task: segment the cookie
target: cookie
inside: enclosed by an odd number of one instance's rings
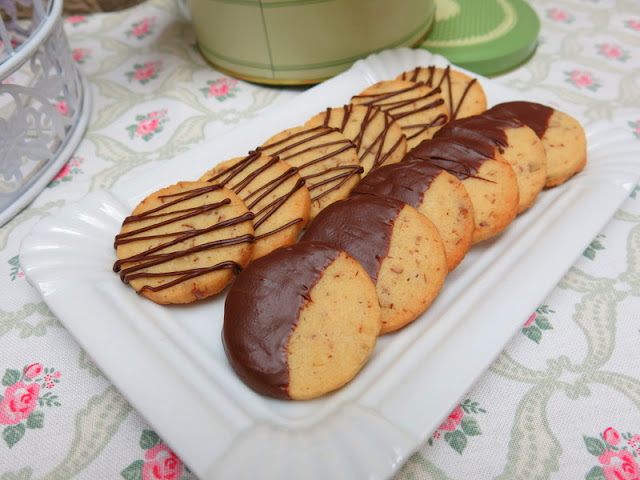
[[[337,129],[323,126],[309,127],[300,126],[285,130],[267,140],[264,144],[256,149],[264,154],[277,157],[286,163],[297,168],[301,177],[306,181],[306,185],[311,196],[311,205],[310,218],[312,219],[325,207],[335,201],[346,198],[352,188],[359,180],[363,170],[359,163],[355,145]]]
[[[371,170],[387,164],[400,162],[407,150],[407,142],[401,127],[391,116],[374,106],[354,105],[346,105],[340,108],[329,108],[313,117],[304,125],[308,127],[322,125],[336,128],[340,131],[355,144],[360,162],[364,170],[362,175],[367,175]]]
[[[381,308],[382,322],[381,335],[397,330],[411,322],[427,309],[441,289],[448,271],[442,241],[434,224],[411,206],[391,198],[363,195],[358,195],[331,205],[321,212],[306,230],[299,241],[326,242],[345,251],[363,266],[375,284]]]
[[[129,284],[140,294],[159,304],[187,303],[210,296],[221,291],[233,280],[235,274],[250,262],[253,243],[253,215],[235,193],[219,185],[214,185],[204,182],[180,182],[175,185],[164,188],[145,198],[124,221],[120,232],[114,240],[118,259],[114,265],[114,271],[118,272],[123,282]]]
[[[305,400],[320,396],[339,388],[351,380],[361,369],[374,349],[381,325],[380,312],[375,286],[361,265],[343,251],[327,244],[304,242],[280,248],[253,262],[237,277],[226,298],[222,337],[225,353],[232,367],[245,383],[259,393],[281,399]]]
[[[405,158],[424,161],[441,168],[457,177],[462,182],[472,202],[475,224],[472,243],[474,244],[489,238],[499,233],[510,224],[517,214],[519,202],[519,195],[516,178],[512,168],[496,151],[484,142],[473,142],[469,138],[438,138],[422,142],[419,146],[410,151]]]
[[[496,105],[487,111],[487,115],[497,118],[516,118],[533,129],[541,140],[546,152],[547,162],[547,174],[545,186],[550,187],[561,184],[583,169],[587,160],[587,143],[585,131],[579,122],[573,117],[556,109],[535,102],[515,101]]]
[[[439,89],[432,89],[420,83],[398,80],[389,81],[381,81],[367,88],[359,94],[352,97],[350,104],[374,105],[389,114],[396,120],[401,127],[407,139],[408,148],[411,149],[423,140],[431,138],[436,131],[449,120],[448,110]]]
[[[484,141],[499,151],[503,158],[510,163],[516,176],[519,193],[519,201],[518,214],[530,207],[545,186],[547,173],[547,161],[545,149],[541,141],[532,129],[517,119],[503,119],[491,117],[486,114],[482,114],[456,120],[449,123],[437,132],[435,137],[466,137],[479,141]]]
[[[485,111],[487,107],[486,95],[482,86],[477,80],[460,71],[451,69],[449,65],[444,68],[433,66],[417,67],[398,76],[398,80],[421,82],[431,88],[440,88],[446,106],[449,112],[450,120],[453,120],[479,114]]]
[[[452,272],[463,259],[471,246],[475,226],[472,202],[465,188],[459,179],[440,168],[420,160],[405,159],[402,163],[385,166],[371,173],[360,181],[351,192],[351,196],[360,195],[374,195],[392,198],[406,203],[415,208],[433,222],[437,229],[443,242],[448,271]]]
[[[242,199],[247,207],[254,215],[255,242],[252,253],[252,259],[258,258],[281,246],[296,242],[298,236],[308,221],[310,212],[310,195],[304,181],[298,173],[298,169],[290,166],[276,158],[256,152],[251,152],[246,156],[229,160],[218,165],[202,176],[200,180],[212,183],[218,183],[230,189]]]

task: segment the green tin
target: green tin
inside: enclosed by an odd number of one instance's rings
[[[519,65],[528,59],[535,50],[540,27],[540,21],[536,13],[528,3],[523,0],[436,0],[436,15],[435,22],[427,38],[420,46],[434,53],[442,55],[454,64],[482,75],[489,76],[507,71]]]

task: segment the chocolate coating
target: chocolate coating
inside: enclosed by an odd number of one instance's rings
[[[514,101],[499,104],[486,111],[483,115],[490,117],[501,119],[517,119],[534,130],[538,137],[542,138],[548,127],[550,117],[554,113],[554,109],[538,103],[523,101]]]
[[[340,255],[341,251],[329,245],[307,241],[280,248],[252,262],[238,276],[226,297],[222,339],[225,352],[232,367],[244,382],[257,392],[275,398],[288,399],[289,371],[287,361],[287,347],[290,336],[294,330],[305,301],[309,299],[309,293],[320,278],[324,270]]]
[[[359,195],[332,204],[321,211],[302,237],[300,241],[326,242],[345,251],[362,265],[374,282],[376,282],[382,261],[388,252],[394,223],[400,211],[404,207],[404,203],[390,198]]]
[[[408,159],[399,163],[383,166],[371,172],[358,183],[351,192],[351,196],[364,194],[381,196],[399,200],[417,209],[422,202],[423,195],[437,176],[441,173],[442,169],[423,161],[415,159]]]
[[[508,145],[506,130],[512,128],[517,128],[524,125],[516,119],[491,117],[482,114],[456,120],[447,124],[434,134],[434,138],[454,137],[461,138],[465,138],[474,141],[483,141],[488,142],[502,154]]]
[[[414,159],[427,162],[452,174],[462,181],[469,178],[478,178],[478,172],[484,162],[493,159],[494,153],[492,147],[485,142],[463,137],[453,138],[436,138],[424,141],[407,153],[403,161]]]

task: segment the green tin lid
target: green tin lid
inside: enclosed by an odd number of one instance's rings
[[[498,74],[513,68],[525,61],[535,50],[540,27],[540,21],[535,11],[523,0],[436,0],[436,17],[435,22],[426,39],[420,46],[434,53],[442,55],[454,64],[485,76]]]

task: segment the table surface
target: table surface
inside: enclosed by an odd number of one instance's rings
[[[133,169],[141,173],[298,95],[303,89],[259,86],[234,79],[211,68],[198,54],[192,29],[180,15],[173,0],[151,0],[125,11],[66,18],[65,29],[76,61],[90,83],[94,97],[93,115],[84,140],[66,165],[29,207],[0,229],[0,480],[158,478],[160,459],[172,456],[171,450],[110,383],[28,283],[18,261],[21,241],[38,221],[92,191],[109,187]],[[399,471],[394,479],[619,479],[640,479],[640,195],[635,190],[547,297],[445,421]],[[542,22],[539,47],[527,63],[492,80],[508,86],[588,121],[604,119],[637,138],[640,155],[640,4],[635,0],[540,0],[532,3]],[[25,404],[32,414],[16,425],[2,410],[23,388],[31,390]],[[195,478],[176,456],[162,478]]]

